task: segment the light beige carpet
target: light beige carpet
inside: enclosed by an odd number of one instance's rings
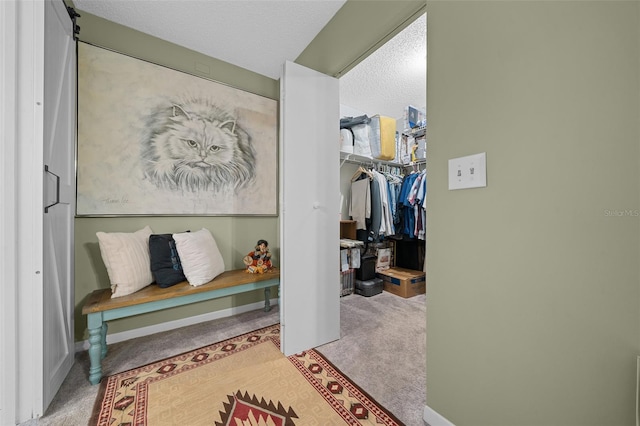
[[[279,323],[255,331],[173,357],[111,376],[102,380],[91,425],[231,425],[235,426],[336,425],[340,424],[363,425],[401,425],[402,423],[353,383],[317,351],[313,350],[287,357],[280,352]]]

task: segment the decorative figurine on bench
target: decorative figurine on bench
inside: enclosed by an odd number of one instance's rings
[[[243,262],[247,267],[246,271],[249,273],[256,273],[261,274],[266,272],[272,268],[271,257],[269,250],[267,241],[262,239],[257,242],[256,249],[243,258]]]

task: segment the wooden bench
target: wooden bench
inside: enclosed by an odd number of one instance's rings
[[[102,377],[102,371],[101,360],[105,358],[107,353],[106,337],[107,331],[107,321],[189,304],[264,288],[265,296],[265,312],[270,311],[270,290],[272,286],[278,286],[280,282],[279,268],[275,268],[264,274],[255,274],[247,273],[245,269],[227,271],[218,276],[208,283],[200,286],[192,286],[186,281],[167,288],[161,288],[153,284],[129,295],[115,298],[111,298],[111,288],[94,290],[89,296],[82,310],[83,315],[87,315],[90,348],[89,353],[90,361],[89,380],[91,384],[98,384]]]

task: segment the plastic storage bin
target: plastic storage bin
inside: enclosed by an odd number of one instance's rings
[[[383,289],[383,280],[380,278],[375,278],[368,281],[355,280],[355,293],[363,296],[368,297],[376,295],[382,293]]]
[[[390,117],[376,115],[371,117],[371,120],[369,124],[369,145],[370,143],[371,156],[376,159],[389,161],[395,159],[396,138],[396,120]]]
[[[361,258],[360,268],[356,269],[355,278],[359,280],[364,281],[370,280],[376,278],[376,270],[375,272],[377,257],[373,255],[362,255]]]

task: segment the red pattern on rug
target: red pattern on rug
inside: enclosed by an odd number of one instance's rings
[[[363,390],[352,382],[317,350],[309,350],[289,357],[290,360],[307,380],[343,418],[348,425],[360,425],[362,420],[367,419],[371,416],[375,416],[376,424],[391,425],[398,425],[403,424],[395,416],[382,407]]]
[[[110,376],[102,380],[101,387],[92,419],[90,424],[99,426],[126,425],[144,426],[148,424],[149,388],[153,384],[217,361],[262,344],[273,345],[280,349],[280,324],[267,327],[173,357]],[[403,425],[400,421],[350,380],[318,351],[310,350],[286,358],[290,363],[347,425]],[[219,412],[218,421],[210,423],[216,426],[241,424],[246,425],[270,425],[281,426],[302,425],[306,423],[303,418],[298,418],[295,407],[288,406],[285,402],[267,400],[244,389],[239,389],[233,394],[226,395],[227,400],[221,402],[224,408]]]

